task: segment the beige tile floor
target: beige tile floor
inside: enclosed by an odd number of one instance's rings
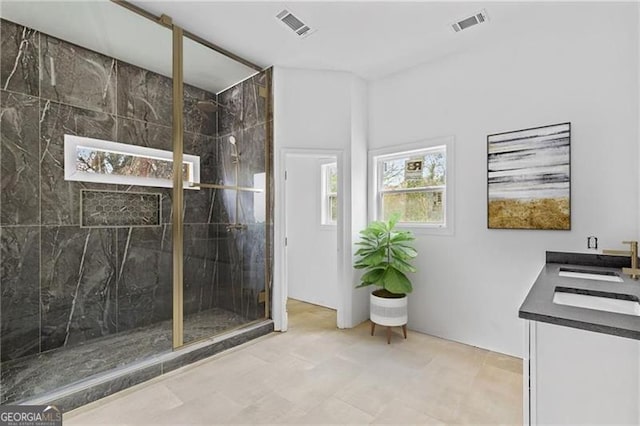
[[[274,333],[239,347],[75,410],[64,416],[64,425],[158,425],[274,424],[520,424],[522,417],[522,367],[519,359],[410,331],[405,341],[398,327],[389,346],[381,327],[372,338],[368,322],[348,331],[335,329],[335,311],[291,300],[289,304],[290,332]]]

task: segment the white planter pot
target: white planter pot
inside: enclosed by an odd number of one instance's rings
[[[407,324],[408,318],[408,299],[406,295],[400,298],[389,298],[379,297],[371,293],[370,298],[370,318],[372,322],[379,325],[392,327],[397,326],[401,326]]]

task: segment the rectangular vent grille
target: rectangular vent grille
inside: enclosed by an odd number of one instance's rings
[[[279,21],[295,32],[296,35],[300,37],[305,37],[313,33],[311,27],[306,24],[300,19],[287,10],[283,10],[276,15]]]
[[[286,16],[282,18],[282,22],[283,22],[296,32],[299,29],[304,26],[304,24],[292,14],[287,14]]]
[[[451,26],[455,32],[459,32],[463,30],[482,23],[488,21],[488,17],[486,12],[487,11],[483,10],[471,16],[454,23]]]

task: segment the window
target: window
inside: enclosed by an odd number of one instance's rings
[[[65,159],[64,164],[65,180],[158,187],[172,187],[173,161],[173,153],[169,151],[66,134],[64,138],[64,151]],[[189,187],[193,183],[200,183],[200,160],[199,156],[183,154],[183,173],[185,189],[197,189]]]
[[[451,145],[449,139],[440,139],[429,143],[407,146],[394,151],[385,150],[377,155],[373,155],[374,216],[379,220],[388,220],[392,214],[399,213],[401,225],[429,228],[450,228],[451,214],[448,204],[450,177],[448,173],[451,163],[447,155]]]
[[[321,192],[322,196],[321,211],[321,225],[336,225],[337,223],[338,184],[337,167],[337,163],[321,164],[321,179],[322,185]]]

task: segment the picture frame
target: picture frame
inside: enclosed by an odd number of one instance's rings
[[[487,225],[489,229],[567,230],[571,230],[571,122],[563,123],[487,135]]]

